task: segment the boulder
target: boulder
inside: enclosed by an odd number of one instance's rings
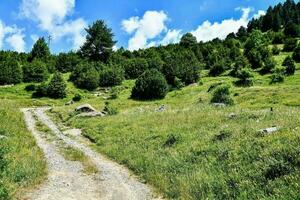
[[[71,100],[66,103],[65,104],[66,106],[74,104],[74,102],[75,101]]]
[[[99,112],[95,111],[93,112],[82,113],[76,116],[79,117],[96,117],[101,116],[99,117],[104,117],[108,114],[107,113],[103,111]]]
[[[258,131],[261,135],[262,134],[266,135],[274,133],[280,130],[279,129],[278,127],[272,127],[268,128],[262,129]]]
[[[74,110],[77,112],[81,112],[85,113],[96,112],[96,109],[92,107],[92,106],[88,104],[84,104],[84,105],[79,106]]]
[[[231,119],[233,119],[237,117],[238,116],[234,113],[231,113],[227,116]]]

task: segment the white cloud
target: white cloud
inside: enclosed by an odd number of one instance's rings
[[[147,44],[149,40],[153,39],[160,35],[162,32],[167,30],[165,23],[166,22],[168,18],[166,14],[162,11],[158,12],[159,11],[148,11],[147,10],[141,20],[139,17],[132,17],[127,20],[123,20],[122,23],[122,28],[129,34],[130,34],[134,33],[133,37],[129,40],[128,45],[128,49],[131,50],[138,50],[138,49],[147,47],[150,44]],[[154,42],[150,42],[151,45]]]
[[[25,50],[25,44],[26,46],[24,39],[25,35],[23,34],[23,30],[14,25],[12,26],[6,26],[0,19],[0,49],[2,49],[5,43],[8,43],[13,49],[14,50],[20,52],[24,52]]]
[[[25,35],[21,32],[20,32],[13,34],[10,36],[6,38],[6,41],[15,51],[20,52],[24,52],[25,50],[26,43],[25,43],[24,39]]]
[[[79,47],[83,44],[85,37],[84,29],[87,25],[84,19],[81,18],[67,21],[66,17],[71,15],[75,6],[75,0],[23,0],[20,9],[20,14],[21,16],[37,22],[41,30],[46,31],[52,36],[55,42],[65,37],[70,37],[72,42],[75,49]]]
[[[166,35],[165,36],[161,41],[160,44],[165,45],[172,43],[178,43],[180,40],[182,36],[181,30],[168,30]]]
[[[258,19],[260,17],[265,15],[267,13],[265,11],[261,10],[260,10],[255,14],[254,13],[253,18]]]
[[[236,20],[232,19],[234,18],[224,20],[220,23],[216,22],[212,24],[211,22],[207,21],[206,21],[202,24],[195,30],[191,32],[197,39],[199,41],[208,41],[213,39],[216,38],[225,39],[228,34],[233,32],[237,32],[240,27],[243,26],[247,26],[249,20],[249,16],[251,9],[249,8],[243,8],[241,9],[243,13],[240,19]]]

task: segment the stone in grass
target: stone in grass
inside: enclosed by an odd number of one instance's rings
[[[79,106],[74,110],[77,112],[89,113],[90,112],[96,112],[98,111],[89,104],[85,104],[80,106]]]
[[[156,108],[156,112],[162,112],[166,111],[166,106],[165,105],[161,105],[157,110]]]
[[[64,104],[67,106],[74,104],[74,102],[75,101],[71,100],[66,103]]]
[[[82,132],[82,130],[80,129],[69,129],[71,130],[67,130],[63,132],[65,135],[78,136],[80,136]]]
[[[280,130],[279,129],[279,128],[275,126],[273,127],[262,129],[258,131],[260,134],[267,135],[272,134]]]
[[[224,103],[212,103],[213,106],[218,107],[222,107],[220,108],[225,107],[226,107],[226,104]]]
[[[108,114],[107,113],[103,111],[99,112],[95,111],[93,112],[82,113],[76,116],[79,117],[96,117],[101,116],[99,117],[104,117]]]

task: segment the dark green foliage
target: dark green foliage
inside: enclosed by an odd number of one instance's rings
[[[119,113],[117,109],[117,108],[111,106],[109,102],[105,102],[105,106],[103,110],[105,112],[109,115],[117,115]]]
[[[160,71],[162,70],[164,63],[160,57],[157,56],[148,58],[147,59],[149,69],[154,68],[158,69]]]
[[[175,144],[179,142],[180,138],[180,136],[176,134],[177,135],[173,134],[168,134],[166,140],[163,145],[163,147],[171,147],[175,145]]]
[[[252,86],[253,84],[253,79],[254,75],[251,72],[249,68],[242,68],[244,69],[240,69],[237,73],[237,78],[239,79],[236,83],[237,85],[244,86]]]
[[[46,62],[47,60],[50,56],[50,51],[48,46],[45,40],[45,38],[41,37],[43,38],[39,38],[34,45],[32,51],[30,52],[29,61],[31,62],[36,59],[42,60],[42,61]]]
[[[299,26],[292,22],[289,22],[286,26],[284,30],[285,35],[289,37],[299,37],[300,35],[300,31]]]
[[[137,58],[133,59],[129,59],[124,63],[125,75],[126,79],[135,79],[139,77],[142,73],[148,69],[148,63],[146,59],[142,58]]]
[[[37,60],[35,60],[31,63],[29,63],[24,66],[23,67],[23,78],[24,82],[42,82],[47,80],[49,76],[48,70],[44,62]]]
[[[231,95],[230,88],[230,86],[226,85],[221,85],[219,86],[214,90],[212,100],[211,98],[211,103],[223,103],[227,105],[233,105],[234,102],[230,95]]]
[[[191,33],[187,33],[183,35],[180,41],[180,45],[184,46],[185,47],[190,47],[196,44],[197,44],[197,40],[195,36],[194,37]]]
[[[174,52],[166,58],[165,64],[163,70],[163,74],[165,75],[166,79],[169,84],[174,86],[175,77],[179,78],[186,85],[193,83],[195,83],[199,80],[200,76],[199,74],[200,70],[200,66],[197,59],[192,51],[186,50],[181,50],[183,51]]]
[[[275,33],[272,43],[275,44],[283,44],[285,39],[285,37],[283,33],[281,32],[277,32],[279,33]]]
[[[294,60],[297,62],[300,62],[300,45],[298,45],[294,50],[293,55],[292,55]]]
[[[48,84],[44,82],[44,83],[41,84],[36,87],[36,90],[32,95],[33,98],[40,98],[45,97],[47,96],[48,88]]]
[[[246,68],[250,67],[249,61],[243,56],[241,56],[237,58],[232,70],[230,73],[231,76],[236,77],[238,73],[238,71],[244,68]]]
[[[73,98],[71,99],[75,102],[77,102],[81,101],[82,97],[82,95],[80,94],[75,94]]]
[[[283,66],[285,67],[285,74],[288,75],[294,75],[296,68],[294,60],[291,58],[293,57],[287,56],[283,62],[282,65]]]
[[[69,72],[73,71],[73,70],[80,61],[80,60],[79,56],[75,53],[74,52],[70,52],[68,53],[60,53],[57,58],[56,61],[55,68],[59,71],[63,73]]]
[[[17,59],[9,58],[5,59],[7,60],[1,61],[0,62],[0,85],[11,84],[16,84],[21,82],[22,80],[22,70],[20,64],[15,60]]]
[[[165,78],[164,77],[158,70],[154,69],[149,69],[151,70],[147,70],[138,78],[132,91],[131,97],[135,99],[147,100],[156,99],[161,99],[165,97],[168,91],[168,85]]]
[[[241,26],[238,30],[238,32],[236,34],[237,38],[241,41],[245,41],[247,37],[248,33],[247,34],[247,29],[245,27]]]
[[[11,200],[11,198],[7,190],[2,184],[0,181],[0,200]]]
[[[184,87],[185,85],[184,84],[179,78],[175,77],[174,82],[174,86],[176,89],[180,89]]]
[[[107,27],[107,26],[103,20],[98,20],[95,22],[90,26],[86,29],[85,29],[87,33],[86,40],[82,47],[81,47],[80,51],[83,57],[88,58],[95,61],[101,61],[105,63],[107,63],[109,59],[112,52],[112,49],[116,42],[113,39],[114,34],[113,34],[111,29]]]
[[[276,66],[276,61],[273,59],[275,58],[269,57],[264,63],[263,67],[261,68],[260,73],[264,75],[264,74],[271,73],[274,69]]]
[[[61,98],[61,99],[66,97],[66,88],[67,86],[64,80],[63,79],[62,75],[59,73],[55,73],[51,80],[50,81],[47,90],[47,96],[51,98],[57,99]]]
[[[286,42],[285,40],[283,51],[288,52],[295,51],[293,50],[297,47],[298,41],[296,38],[288,38],[287,40],[286,38]]]
[[[271,74],[273,75],[269,78],[271,79],[270,83],[272,84],[284,82],[284,78],[285,70],[284,68],[276,68],[274,74]]]
[[[30,84],[26,86],[25,89],[27,91],[35,91],[36,89],[36,85],[32,84]]]
[[[273,49],[272,47],[272,51],[273,55],[279,55],[280,54],[280,50],[277,45],[274,45]]]
[[[209,73],[210,76],[214,76],[215,77],[221,75],[224,71],[225,73],[226,67],[227,69],[226,64],[226,63],[222,58],[221,60],[216,62],[215,64],[211,66]]]
[[[99,74],[95,67],[92,63],[87,62],[83,62],[77,65],[77,66],[72,73],[70,77],[70,80],[78,87],[83,89],[92,90],[96,89],[99,85]]]
[[[109,87],[114,86],[121,85],[123,80],[124,80],[124,71],[120,67],[112,66],[111,66],[106,68],[101,71],[100,72],[100,86],[103,87]]]

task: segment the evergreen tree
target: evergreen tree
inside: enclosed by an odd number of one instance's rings
[[[22,80],[22,70],[20,64],[15,60],[17,59],[8,58],[4,61],[0,61],[0,85],[11,84],[16,84],[21,82]]]
[[[294,75],[296,67],[295,68],[295,63],[293,59],[291,58],[293,57],[287,56],[283,62],[282,65],[283,66],[285,67],[285,74],[288,75]]]
[[[51,98],[57,99],[61,98],[65,98],[66,96],[66,88],[67,86],[64,80],[63,79],[62,75],[59,73],[55,73],[50,82],[47,88],[47,95]]]
[[[197,44],[197,40],[195,36],[194,37],[191,33],[187,33],[183,35],[180,41],[180,45],[184,46],[185,47],[190,47],[196,44]]]
[[[49,48],[44,38],[45,37],[42,37],[38,39],[34,45],[32,51],[30,52],[29,61],[31,62],[36,59],[42,60],[43,61],[47,61],[47,59],[51,56]]]

